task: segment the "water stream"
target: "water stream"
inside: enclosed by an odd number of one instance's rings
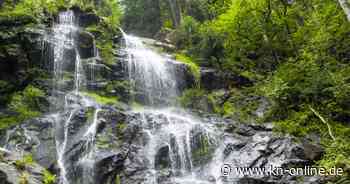
[[[220,173],[216,172],[205,166],[213,166],[210,161],[216,161],[215,165],[220,165],[220,159],[223,157],[213,158],[212,156],[219,144],[219,135],[214,125],[204,123],[190,114],[175,105],[179,92],[177,85],[178,78],[174,74],[175,66],[170,64],[171,60],[147,47],[140,38],[123,33],[125,41],[125,46],[124,50],[127,54],[126,62],[130,80],[133,84],[133,89],[136,93],[144,93],[143,99],[133,99],[145,105],[144,110],[133,110],[134,113],[140,114],[142,122],[142,130],[146,141],[142,154],[147,166],[145,184],[152,184],[163,183],[159,180],[165,171],[171,173],[170,182],[185,184],[206,183],[209,179],[219,182]],[[207,161],[202,162],[206,157]]]
[[[176,106],[176,100],[180,93],[178,86],[179,76],[175,75],[176,65],[170,64],[174,61],[167,56],[156,52],[143,43],[141,38],[123,33],[125,47],[121,50],[126,54],[125,63],[129,79],[133,88],[131,101],[145,105],[144,110],[132,110],[141,120],[142,133],[145,141],[140,155],[146,166],[144,184],[154,184],[163,183],[160,179],[166,173],[170,174],[169,182],[185,184],[190,183],[220,183],[218,170],[217,166],[222,158],[220,146],[220,134],[215,125],[204,122],[182,109]],[[95,184],[95,160],[97,153],[95,148],[96,136],[99,123],[99,117],[103,110],[101,106],[82,92],[85,88],[87,82],[94,82],[95,67],[98,65],[94,59],[89,63],[83,63],[78,50],[76,34],[80,31],[73,11],[66,11],[59,14],[58,23],[54,25],[52,35],[47,38],[53,49],[54,57],[54,80],[53,95],[57,102],[55,108],[58,112],[53,112],[56,122],[55,128],[56,138],[57,161],[60,172],[59,179],[59,184],[73,184],[78,183]],[[81,130],[74,129],[81,120],[76,119],[82,111],[93,108],[92,118],[87,126]],[[84,69],[84,64],[88,66],[91,75],[87,78]],[[83,144],[82,148],[74,153],[74,159],[70,155],[75,148],[80,149],[79,144]],[[94,45],[94,57],[98,57],[98,51]],[[61,83],[69,78],[70,82],[66,84]],[[77,172],[81,172],[80,178],[76,178]],[[74,58],[71,54],[67,53],[74,53]],[[80,137],[71,137],[76,135]],[[79,142],[71,142],[74,140]]]
[[[93,159],[95,138],[98,125],[98,115],[101,110],[100,106],[91,99],[85,96],[80,92],[82,87],[85,85],[85,73],[83,69],[81,58],[76,43],[75,36],[79,28],[73,11],[67,11],[59,13],[58,23],[53,26],[53,34],[47,40],[53,45],[54,59],[54,77],[55,83],[53,93],[57,101],[55,109],[63,109],[54,115],[56,120],[56,145],[58,165],[60,172],[60,176],[59,180],[61,184],[72,184],[70,177],[67,175],[72,175],[71,172],[75,172],[66,156],[70,142],[70,130],[73,125],[73,119],[81,109],[87,109],[91,107],[95,109],[93,119],[90,125],[87,129],[82,139],[85,143],[85,149],[84,156],[79,163],[83,166],[84,173],[90,173],[82,179],[86,183],[94,183],[91,174],[93,171],[94,160]],[[73,86],[67,91],[60,83],[60,81],[64,81],[69,70],[71,58],[72,57],[66,53],[73,51],[75,55],[74,62],[74,67]],[[93,68],[95,64],[88,64]],[[63,93],[63,99],[59,96]],[[60,101],[64,101],[63,105]],[[94,53],[98,54],[97,51]]]

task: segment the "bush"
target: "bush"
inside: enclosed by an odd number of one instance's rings
[[[9,109],[15,112],[17,114],[15,115],[1,115],[0,113],[0,129],[6,128],[13,125],[17,124],[31,118],[37,117],[41,115],[42,107],[46,102],[45,97],[45,93],[41,90],[33,86],[29,85],[24,90],[20,92],[16,92],[16,93],[12,95],[9,105]]]
[[[44,172],[44,176],[43,183],[46,184],[54,184],[56,181],[56,175],[51,174],[48,170],[45,170]]]
[[[112,105],[117,103],[118,101],[117,97],[103,96],[99,94],[92,92],[83,92],[82,94],[91,98],[96,102],[102,105]]]
[[[182,106],[186,108],[199,109],[203,108],[201,106],[202,102],[205,97],[206,92],[204,90],[196,89],[189,89],[184,91],[181,97],[179,97],[179,101]]]
[[[29,154],[24,156],[23,157],[21,160],[16,160],[15,163],[16,168],[20,170],[25,170],[26,166],[29,166],[35,163],[34,162],[32,155]]]
[[[187,65],[189,68],[194,77],[195,77],[196,83],[198,86],[200,83],[200,69],[198,65],[193,61],[193,59],[185,55],[181,54],[176,54],[176,60],[180,61]]]

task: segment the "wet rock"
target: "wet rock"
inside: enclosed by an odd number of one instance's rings
[[[162,169],[166,168],[170,168],[171,164],[170,158],[169,155],[169,146],[164,146],[162,147],[158,150],[156,155],[155,156],[155,168],[159,170]]]
[[[79,12],[77,14],[79,22],[79,26],[83,27],[87,27],[91,25],[96,25],[101,21],[99,16],[93,13]]]
[[[310,145],[310,143],[295,143],[292,137],[284,136],[286,137],[281,137],[274,135],[269,124],[265,125],[240,125],[240,130],[246,130],[242,132],[250,132],[244,134],[237,132],[239,134],[226,134],[224,141],[226,145],[224,152],[225,156],[225,163],[230,163],[234,167],[261,167],[265,168],[278,167],[284,168],[295,167],[303,167],[312,165],[319,157],[322,152],[320,146],[321,145]],[[236,177],[237,183],[290,183],[297,182],[297,178],[290,177],[287,175],[280,176],[258,175],[254,176]],[[303,181],[320,181],[322,177],[316,176],[311,177],[305,177]],[[310,182],[314,184],[318,182]]]
[[[34,184],[42,184],[43,182],[44,168],[43,168],[39,165],[35,163],[28,164],[23,167],[24,168],[20,168],[15,164],[17,160],[21,160],[24,159],[19,155],[21,154],[14,152],[9,153],[4,156],[2,156],[0,163],[0,183],[3,184],[17,184],[21,183]],[[0,150],[0,154],[4,154],[1,152]]]
[[[194,166],[198,166],[203,165],[209,162],[212,157],[215,150],[215,140],[212,139],[208,133],[203,130],[199,127],[195,127],[191,132],[191,149],[192,159],[192,163]]]
[[[96,180],[100,183],[106,183],[110,180],[117,174],[115,173],[121,172],[124,166],[124,161],[126,157],[127,156],[120,153],[119,154],[108,152],[105,153],[100,151],[97,157],[95,166],[96,168],[95,172],[99,174],[96,176]]]
[[[94,57],[96,53],[94,52],[96,52],[94,44],[94,37],[91,33],[84,31],[78,31],[77,33],[76,40],[79,52],[82,59]]]
[[[298,158],[310,161],[312,162],[320,160],[324,152],[324,149],[319,145],[318,145],[304,139],[299,147],[295,147],[293,151]]]
[[[177,80],[177,83],[179,91],[183,91],[186,89],[192,88],[196,86],[196,81],[195,77],[188,66],[182,63],[173,61],[168,63],[174,66],[174,74],[172,75],[176,76]]]
[[[47,168],[51,167],[55,164],[56,156],[56,150],[55,143],[53,126],[54,120],[50,117],[46,117],[42,118],[39,118],[27,121],[20,125],[8,130],[5,137],[1,141],[5,146],[8,150],[17,151],[18,149],[26,151],[32,153],[34,158],[38,163]]]
[[[201,81],[200,79],[201,84],[200,84],[203,88],[208,90],[221,89],[226,89],[230,87],[248,86],[252,84],[252,81],[242,76],[231,74],[233,73],[227,73],[223,72],[210,68],[201,68]]]

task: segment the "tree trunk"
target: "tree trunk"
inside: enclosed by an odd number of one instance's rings
[[[177,27],[181,24],[181,10],[178,0],[168,0],[169,5],[171,13],[173,26],[176,28]]]

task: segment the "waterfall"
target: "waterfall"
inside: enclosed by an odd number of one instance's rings
[[[145,95],[141,101],[149,105],[155,106],[156,105],[161,105],[173,103],[175,98],[177,97],[177,91],[176,78],[174,75],[173,67],[172,69],[167,63],[169,59],[149,49],[145,46],[140,38],[134,36],[128,35],[124,33],[125,45],[124,51],[126,52],[127,56],[127,66],[130,80],[134,88],[134,92],[140,94]]]
[[[211,169],[203,168],[203,165],[211,166],[209,162],[201,164],[199,160],[202,154],[207,154],[208,156],[215,151],[219,142],[219,133],[213,125],[203,123],[195,117],[182,109],[175,106],[175,102],[178,96],[177,82],[179,79],[174,74],[175,66],[171,64],[172,60],[165,56],[161,55],[149,48],[142,42],[142,38],[128,35],[122,31],[125,43],[123,50],[127,55],[125,63],[129,75],[129,79],[133,86],[134,93],[142,93],[147,100],[131,99],[142,103],[147,106],[142,110],[133,110],[133,113],[140,115],[139,119],[142,123],[142,130],[145,141],[142,154],[145,160],[147,169],[145,183],[150,184],[155,184],[159,183],[158,179],[162,174],[164,169],[167,169],[171,174],[170,182],[179,183],[209,183],[209,178],[219,179],[220,173],[214,172]],[[222,158],[210,158],[216,161]],[[218,153],[224,150],[217,150]]]
[[[98,115],[102,110],[98,104],[91,99],[85,96],[80,92],[85,85],[85,72],[83,68],[83,64],[78,50],[76,33],[78,35],[79,28],[73,11],[60,12],[58,19],[58,23],[54,25],[52,35],[47,36],[46,40],[52,45],[54,55],[53,59],[54,63],[53,70],[54,77],[53,94],[56,100],[55,109],[59,110],[59,112],[53,113],[56,121],[56,139],[57,161],[60,171],[59,184],[67,184],[76,183],[70,178],[76,172],[76,168],[70,168],[80,164],[83,171],[84,178],[80,179],[85,183],[95,183],[93,180],[94,160],[93,156],[94,150],[95,137],[97,132],[98,122]],[[93,119],[86,131],[81,141],[85,142],[85,150],[78,164],[74,166],[66,156],[72,143],[70,130],[74,125],[73,119],[81,109],[87,109],[92,106],[95,110]],[[71,78],[73,81],[71,87],[63,86],[61,83],[67,79],[66,75],[72,70],[68,67],[74,67],[74,74]],[[94,67],[96,63],[87,63],[89,66]],[[94,54],[98,55],[97,49],[94,49]],[[72,57],[71,53],[74,53],[75,57]],[[74,61],[74,65],[70,63]]]
[[[54,55],[54,75],[55,83],[53,91],[57,96],[59,90],[61,90],[60,81],[62,81],[64,76],[63,75],[65,63],[66,62],[65,53],[66,49],[70,49],[74,48],[74,40],[73,35],[75,30],[77,29],[74,22],[75,20],[73,11],[66,11],[59,14],[58,20],[58,24],[55,25],[53,29],[53,37],[54,41],[52,42],[54,45],[53,49]],[[70,111],[67,119],[63,120],[63,125],[59,125],[62,121],[59,117],[56,116],[57,122],[58,123],[57,127],[63,126],[63,139],[56,138],[57,162],[60,169],[60,182],[63,184],[67,184],[68,182],[66,175],[67,173],[64,156],[66,149],[68,138],[68,134],[70,122],[73,117],[75,113],[76,109],[68,109],[69,105],[69,94],[66,94],[64,98],[65,100],[64,107],[65,111]],[[75,87],[76,95],[78,95],[79,89],[79,79],[78,72],[79,74],[80,63],[79,59],[78,52],[76,52],[75,67]],[[62,130],[57,128],[56,128],[56,130]]]

